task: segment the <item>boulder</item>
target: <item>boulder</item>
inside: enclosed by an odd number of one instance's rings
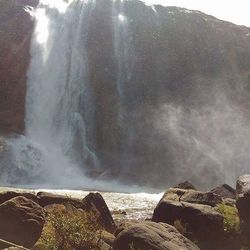
[[[147,221],[147,222],[136,223],[122,230],[117,236],[114,242],[113,247],[114,250],[126,250],[130,249],[141,250],[175,250],[180,249],[184,250],[185,249],[189,250],[196,249],[200,249],[189,240],[182,235],[172,226],[167,224],[151,222]]]
[[[196,191],[190,191],[178,189],[171,189],[165,193],[163,197],[155,209],[153,215],[152,220],[156,222],[162,222],[170,224],[174,226],[177,222],[181,224],[187,236],[197,239],[201,241],[205,241],[211,238],[215,238],[220,237],[223,232],[223,218],[222,214],[218,213],[213,206],[215,205],[217,200],[222,201],[215,195],[214,197],[212,193],[204,193]]]
[[[102,225],[105,230],[111,233],[113,233],[116,229],[117,228],[111,214],[109,209],[101,194],[97,193],[89,193],[82,201],[82,209],[86,210],[93,213],[96,217],[98,222]]]
[[[189,181],[185,181],[181,183],[180,183],[176,186],[173,188],[187,189],[187,190],[192,189],[193,190],[197,190]]]
[[[243,175],[238,178],[236,188],[236,206],[238,210],[239,214],[244,230],[246,230],[250,232],[250,213],[249,215],[250,207],[250,175]]]
[[[235,199],[236,197],[236,190],[230,186],[226,184],[224,184],[215,188],[210,191],[211,192],[215,194],[217,194],[224,198],[228,198]]]
[[[38,203],[38,201],[36,195],[31,193],[27,193],[21,192],[23,193],[11,191],[3,191],[5,192],[0,192],[0,204],[1,204],[9,200],[18,196],[21,196],[31,200],[37,203]]]
[[[162,199],[168,199],[176,201],[180,201],[198,204],[202,204],[212,206],[214,207],[215,206],[223,201],[221,197],[219,195],[209,192],[204,192],[193,190],[188,190],[176,188],[171,188],[164,194]]]
[[[45,192],[38,192],[37,195],[37,202],[43,207],[55,204],[63,204],[61,205],[70,204],[77,208],[82,208],[82,201],[79,199],[70,198],[70,197],[63,195],[59,195],[51,193]]]
[[[23,246],[29,248],[33,246],[39,238],[41,234],[45,220],[44,212],[43,208],[36,203],[24,197],[20,196],[7,201],[0,205],[0,238],[18,245]]]

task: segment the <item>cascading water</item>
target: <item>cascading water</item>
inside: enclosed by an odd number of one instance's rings
[[[131,63],[128,58],[130,53],[130,46],[131,40],[130,42],[131,37],[129,33],[129,25],[130,19],[129,21],[124,11],[124,1],[116,1],[114,0],[113,3],[112,10],[113,14],[114,36],[115,55],[116,55],[118,67],[117,78],[117,90],[122,99],[123,95],[124,97],[124,87],[127,81],[129,81],[131,77],[131,67],[132,67]]]
[[[124,136],[121,148],[122,155],[120,157],[121,174],[125,174],[131,171],[129,162],[132,157],[131,146],[130,142],[133,135],[133,129],[129,121],[129,115],[126,109],[126,87],[129,81],[131,81],[132,74],[133,62],[132,58],[134,53],[132,44],[133,40],[132,34],[130,30],[131,21],[126,15],[125,0],[113,0],[112,7],[112,12],[114,35],[114,49],[117,66],[116,87],[119,98],[118,117],[118,124],[123,132]]]
[[[16,168],[20,173],[14,177],[20,178],[19,183],[35,182],[36,183],[48,183],[70,185],[71,178],[74,178],[74,185],[83,185],[84,167],[85,162],[91,158],[92,162],[97,163],[95,155],[88,147],[86,140],[86,130],[83,109],[83,104],[84,98],[89,94],[86,88],[87,74],[87,58],[84,44],[86,40],[89,19],[94,1],[91,2],[78,0],[68,3],[59,0],[51,1],[41,0],[35,14],[36,20],[36,25],[32,40],[31,51],[31,62],[28,74],[26,105],[26,135],[18,139],[10,140],[10,144],[12,149],[12,156]],[[10,178],[14,181],[11,175],[4,181],[9,182]],[[87,113],[87,109],[92,107],[84,107]]]

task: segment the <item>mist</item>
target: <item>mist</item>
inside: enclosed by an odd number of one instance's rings
[[[183,181],[183,176],[200,187],[211,187],[217,185],[222,182],[233,186],[237,177],[249,171],[250,149],[250,144],[249,140],[250,136],[249,125],[250,127],[249,112],[245,103],[239,104],[235,101],[236,97],[234,91],[229,91],[230,97],[225,93],[225,85],[223,90],[219,88],[215,90],[213,95],[210,93],[208,97],[209,101],[195,107],[188,108],[184,106],[172,103],[161,104],[160,108],[154,112],[153,118],[156,132],[160,139],[161,145],[171,152],[172,158],[172,164],[175,166],[174,171],[178,182]],[[197,97],[202,97],[202,90],[198,89],[196,93]],[[244,96],[246,90],[242,88],[242,92],[236,94]]]

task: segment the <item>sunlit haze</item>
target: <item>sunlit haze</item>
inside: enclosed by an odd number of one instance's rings
[[[220,19],[232,22],[241,25],[245,25],[250,27],[250,17],[249,13],[250,7],[250,0],[233,0],[229,1],[225,0],[212,0],[208,1],[194,0],[144,0],[148,5],[158,4],[166,6],[174,6],[183,7],[188,9],[199,10],[203,12],[214,16]]]

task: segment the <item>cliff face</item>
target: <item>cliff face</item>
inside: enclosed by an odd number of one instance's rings
[[[209,181],[205,185],[215,184],[218,177],[221,181],[224,177],[224,167],[235,174],[235,167],[240,169],[242,165],[248,158],[246,153],[250,147],[248,143],[241,145],[241,141],[249,137],[250,98],[249,94],[250,74],[250,29],[225,22],[199,12],[174,7],[146,6],[140,1],[115,2],[107,0],[98,0],[91,11],[87,43],[88,59],[88,98],[83,100],[83,109],[82,114],[86,121],[87,145],[98,156],[102,170],[89,167],[89,174],[93,176],[110,177],[145,185],[163,186],[167,183],[183,181],[184,176],[202,186],[206,180],[198,178],[205,173]],[[0,32],[4,34],[0,36],[0,131],[8,132],[13,131],[22,132],[24,128],[24,113],[26,73],[30,58],[29,51],[30,40],[34,21],[24,9],[25,5],[36,6],[36,1],[17,0],[13,1],[7,0],[0,3]],[[91,102],[92,108],[86,112],[86,102]]]
[[[95,100],[94,127],[90,125],[92,131],[90,141],[102,164],[107,170],[104,175],[116,177],[145,185],[161,185],[165,183],[177,182],[187,178],[202,186],[216,184],[218,179],[230,182],[226,172],[234,176],[235,172],[242,171],[244,151],[250,147],[247,143],[238,151],[241,146],[240,140],[244,140],[250,135],[247,131],[249,113],[250,41],[250,29],[245,27],[222,21],[197,11],[190,11],[182,8],[157,6],[151,8],[138,1],[130,1],[113,4],[109,1],[102,0],[97,2],[93,12],[88,47],[90,63],[89,83]],[[118,17],[121,22],[118,33],[114,35],[114,19]],[[114,48],[119,37],[123,40],[118,56]],[[123,72],[118,72],[120,66]],[[204,174],[207,178],[201,178]],[[241,156],[237,159],[236,154]]]
[[[24,128],[25,99],[26,87],[26,74],[30,58],[29,50],[31,37],[33,29],[33,20],[29,13],[30,8],[36,6],[38,2],[30,0],[2,0],[0,3],[0,79],[0,132],[23,132]]]

